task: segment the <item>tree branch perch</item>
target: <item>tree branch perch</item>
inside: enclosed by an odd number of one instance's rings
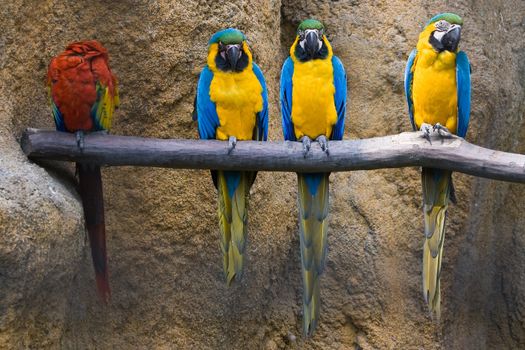
[[[93,163],[110,166],[147,166],[183,169],[252,170],[265,171],[316,172],[364,170],[416,166],[432,167],[451,170],[477,176],[506,181],[525,183],[525,155],[497,151],[484,148],[471,144],[459,137],[444,139],[433,137],[432,144],[422,138],[420,132],[407,132],[396,135],[358,140],[331,141],[329,157],[322,151],[317,143],[312,144],[311,150],[307,157],[303,157],[302,146],[299,142],[270,142],[240,141],[232,152],[228,155],[228,142],[209,140],[195,140],[161,139],[126,136],[105,135],[96,133],[86,135],[83,153],[78,149],[74,134],[46,130],[28,129],[24,132],[21,142],[24,153],[31,159],[46,159]]]

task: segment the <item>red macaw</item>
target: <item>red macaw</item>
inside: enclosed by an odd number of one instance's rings
[[[58,131],[76,133],[78,146],[82,150],[84,146],[83,136],[84,132],[99,131],[107,131],[111,128],[112,115],[119,102],[116,78],[111,72],[108,62],[109,58],[107,50],[97,41],[83,41],[73,43],[67,46],[66,50],[51,60],[48,70],[47,81],[54,120]],[[110,297],[105,236],[104,207],[100,166],[91,164],[77,163],[77,171],[79,178],[79,187],[84,213],[86,227],[88,231],[93,262],[95,271],[98,294],[104,302],[108,302]]]

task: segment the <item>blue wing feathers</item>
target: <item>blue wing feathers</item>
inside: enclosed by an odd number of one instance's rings
[[[219,120],[216,109],[215,103],[211,101],[209,92],[210,90],[210,85],[213,78],[213,74],[209,68],[205,66],[200,75],[197,90],[197,99],[196,103],[199,137],[202,139],[215,139],[216,135],[216,129],[219,125]]]
[[[346,73],[343,65],[339,58],[335,56],[332,57],[333,73],[333,80],[335,88],[334,100],[337,113],[337,121],[335,126],[332,132],[331,139],[334,140],[342,140],[344,132],[344,127],[346,111],[347,97],[347,84]]]
[[[259,134],[257,139],[265,141],[267,140],[268,132],[268,93],[267,88],[263,74],[259,67],[254,63],[253,64],[252,68],[262,87],[263,109],[258,113],[257,120],[257,126]]]
[[[60,111],[57,106],[51,98],[52,111],[57,131],[61,131],[66,132],[67,130],[66,131],[64,120],[62,115]]]
[[[413,107],[412,92],[412,85],[413,75],[412,68],[417,54],[417,50],[415,49],[410,53],[405,70],[404,81],[405,94],[409,112],[410,120],[413,130],[417,130],[414,119]]]
[[[285,140],[296,141],[296,139],[293,124],[291,119],[292,103],[292,79],[294,72],[294,64],[291,58],[289,56],[284,64],[281,72],[280,87],[280,98],[281,106],[282,122],[283,132]]]
[[[464,52],[460,51],[456,57],[456,80],[457,86],[458,108],[458,124],[457,135],[461,137],[465,137],[468,127],[470,117],[471,97],[471,89],[470,66],[468,58]]]

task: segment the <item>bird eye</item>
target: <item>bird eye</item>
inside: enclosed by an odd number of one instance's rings
[[[451,26],[448,22],[444,20],[439,20],[441,21],[436,22],[435,26],[437,30],[442,31],[446,31]]]
[[[299,36],[301,40],[303,40],[305,36],[305,32],[304,30],[300,30],[298,33]]]

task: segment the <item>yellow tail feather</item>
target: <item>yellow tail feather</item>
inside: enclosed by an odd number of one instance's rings
[[[234,279],[240,279],[242,275],[244,262],[244,254],[247,236],[248,200],[249,189],[252,182],[250,179],[254,176],[250,173],[242,172],[239,184],[231,198],[230,197],[226,180],[223,172],[218,170],[217,175],[218,199],[218,212],[221,238],[220,241],[223,254],[223,267],[228,287],[232,283]]]
[[[303,175],[298,174],[298,192],[300,231],[301,257],[303,281],[303,330],[306,335],[312,335],[316,328],[320,315],[320,276],[324,269],[327,246],[327,239],[329,195],[329,174],[323,174],[315,196],[310,193],[308,186]]]
[[[425,240],[423,248],[423,289],[425,300],[430,311],[435,313],[439,320],[441,310],[440,305],[440,278],[445,232],[446,213],[450,196],[451,182],[451,172],[427,168],[423,168],[422,177],[424,204],[425,228]]]

